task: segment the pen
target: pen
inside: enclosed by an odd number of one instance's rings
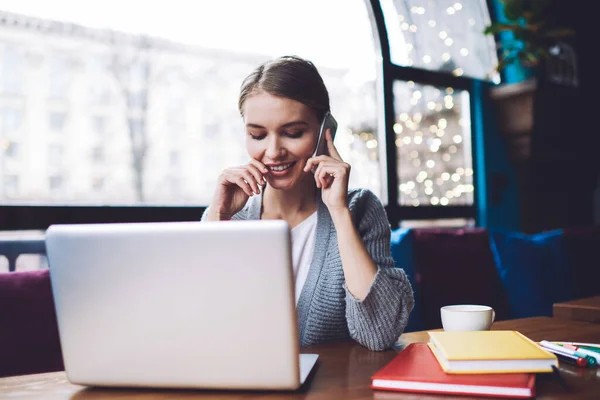
[[[587,349],[572,345],[567,344],[563,344],[562,346],[569,349],[576,351],[584,355],[594,358],[597,365],[599,361],[600,363],[600,353],[596,353],[588,350]]]
[[[545,350],[556,355],[559,361],[564,361],[568,363],[576,365],[580,367],[588,367],[588,362],[586,358],[576,356],[568,353],[560,349],[553,348],[549,348],[541,344],[539,345]]]
[[[542,346],[548,349],[553,349],[557,351],[578,357],[583,358],[587,360],[587,364],[592,367],[597,365],[596,359],[590,356],[581,353],[550,342],[543,339],[540,343]]]
[[[568,344],[580,347],[591,348],[590,350],[594,350],[600,351],[600,344],[591,343],[577,342],[565,342],[559,341],[554,343],[561,344]]]

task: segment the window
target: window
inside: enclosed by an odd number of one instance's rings
[[[94,163],[100,164],[104,162],[105,160],[105,155],[104,148],[99,146],[97,146],[92,148],[92,159]]]
[[[468,2],[453,0],[430,1],[426,0],[381,0],[374,7],[375,15],[386,29],[380,30],[384,63],[384,93],[391,93],[385,101],[393,102],[393,118],[388,119],[387,144],[395,149],[395,158],[388,159],[389,199],[400,207],[390,209],[392,224],[402,221],[405,227],[410,220],[420,224],[429,219],[434,227],[447,224],[456,225],[459,220],[466,225],[471,224],[476,214],[473,156],[471,143],[473,135],[471,112],[473,83],[475,79],[498,81],[500,76],[493,71],[497,61],[495,46],[492,38],[483,34],[484,28],[490,21],[485,0],[475,0]]]
[[[60,175],[54,175],[49,177],[49,187],[51,192],[55,192],[60,191],[63,187],[63,177]]]
[[[49,123],[51,131],[61,132],[70,123],[78,127],[76,141],[66,134],[62,143],[65,154],[78,154],[78,148],[92,148],[107,129],[109,119],[111,163],[105,164],[108,176],[116,176],[115,189],[94,193],[91,186],[64,186],[64,203],[75,205],[86,202],[92,196],[103,205],[140,205],[207,206],[213,194],[204,187],[214,187],[220,171],[229,166],[247,162],[242,120],[237,109],[239,87],[245,77],[264,60],[287,54],[296,54],[312,60],[322,73],[330,93],[333,111],[339,124],[337,139],[342,156],[354,165],[351,186],[366,186],[382,194],[381,154],[376,146],[381,127],[378,120],[379,106],[376,93],[377,61],[367,5],[363,0],[312,0],[285,2],[269,0],[227,0],[201,5],[193,13],[186,2],[152,2],[145,5],[143,14],[128,5],[107,3],[100,7],[58,0],[51,6],[30,7],[17,0],[8,0],[3,9],[30,17],[73,23],[81,28],[61,31],[60,35],[51,34],[26,23],[10,28],[0,25],[8,36],[13,29],[12,40],[26,52],[34,48],[48,49],[41,65],[29,62],[23,80],[42,75],[47,78],[46,96],[70,105],[67,117],[52,109]],[[64,169],[90,175],[103,157],[95,149],[90,157],[64,158]],[[180,190],[166,191],[154,182],[162,181],[165,168],[171,168]],[[38,202],[44,203],[39,181],[20,194],[24,201],[36,196]],[[288,15],[328,29],[291,29]],[[23,86],[26,102],[40,102],[33,79]],[[31,120],[48,120],[48,115],[38,116],[38,107],[28,107]],[[40,132],[30,131],[33,144]],[[206,136],[211,136],[212,146],[206,146]],[[333,17],[343,9],[343,19]],[[181,160],[190,160],[183,169]],[[186,198],[175,194],[186,192]]]
[[[468,76],[476,78],[493,80],[499,82],[499,75],[494,70],[497,60],[493,37],[481,34],[490,21],[485,0],[438,0],[434,2],[429,0],[381,0],[390,46],[391,62],[397,65],[413,67],[435,71],[442,71],[457,76]]]
[[[425,205],[473,205],[473,175],[470,140],[469,95],[467,91],[455,91],[452,87],[441,88],[409,82],[395,81],[394,89],[396,120],[394,124],[395,142],[397,149],[399,194],[399,204],[416,206]]]
[[[50,167],[54,167],[61,166],[63,161],[63,146],[59,144],[50,144],[48,147],[48,164]]]
[[[51,35],[26,23],[8,28],[0,24],[0,28],[15,44],[2,48],[2,89],[6,92],[7,76],[17,76],[14,91],[27,91],[19,102],[0,109],[3,132],[22,130],[22,113],[27,112],[27,121],[45,121],[49,112],[38,106],[49,92],[71,106],[53,105],[52,112],[65,112],[65,117],[50,116],[50,127],[77,126],[77,135],[55,135],[58,156],[48,156],[49,164],[61,162],[61,171],[77,171],[71,182],[54,170],[47,176],[35,176],[17,188],[11,202],[78,205],[94,200],[99,206],[77,214],[82,222],[93,220],[166,220],[195,218],[210,201],[219,172],[226,167],[247,162],[242,123],[236,104],[241,82],[260,62],[288,53],[311,59],[318,67],[329,90],[333,114],[339,123],[336,145],[342,157],[352,165],[350,186],[372,189],[385,203],[392,227],[403,221],[434,221],[439,225],[467,220],[471,224],[476,215],[478,182],[471,143],[477,124],[472,123],[473,87],[478,80],[498,81],[492,70],[497,58],[492,38],[481,33],[489,18],[485,0],[349,0],[310,0],[285,2],[273,0],[225,0],[200,6],[192,13],[187,2],[149,2],[142,13],[130,4],[89,5],[57,0],[50,5],[30,7],[17,0],[7,0],[4,9],[24,16],[76,24],[80,28]],[[24,61],[23,55],[33,48],[49,49],[41,65]],[[30,131],[20,151],[46,140],[37,129]],[[40,229],[56,221],[51,207],[41,208]],[[35,89],[35,77],[52,76],[49,89]],[[310,21],[311,29],[291,28],[289,15],[296,21]],[[78,48],[76,55],[64,49]],[[159,17],[170,14],[169,22]],[[92,152],[81,154],[81,148]]]
[[[94,177],[94,178],[92,181],[92,189],[94,192],[98,192],[103,190],[104,188],[105,181],[104,177]]]
[[[53,132],[59,133],[63,131],[65,124],[66,119],[67,117],[66,113],[62,112],[50,112],[49,116],[49,120],[50,130]]]
[[[5,141],[4,146],[4,156],[7,158],[17,158],[19,155],[19,144],[15,142],[7,141]]]
[[[4,195],[6,198],[10,198],[14,196],[19,193],[19,177],[16,175],[9,174],[4,176],[3,181],[3,185]]]
[[[180,163],[180,153],[177,151],[171,151],[169,161],[170,166],[174,168],[179,167]]]
[[[91,128],[92,132],[96,134],[98,136],[103,136],[106,134],[107,126],[107,118],[103,116],[93,116],[91,120]]]
[[[88,78],[87,80],[88,96],[92,105],[107,105],[111,99],[111,78],[113,78],[112,71],[110,67],[108,57],[103,53],[97,53],[95,52],[87,56],[87,66],[85,74]]]
[[[5,135],[11,135],[17,133],[21,126],[22,115],[20,110],[16,108],[12,107],[2,107],[0,110],[0,124],[1,133]]]
[[[22,93],[24,57],[21,52],[21,49],[14,46],[5,46],[2,52],[2,60],[0,73],[1,79],[0,81],[2,93],[6,95],[14,95]]]
[[[48,68],[48,91],[50,99],[58,99],[65,100],[68,98],[69,82],[69,63],[66,57],[59,54],[57,54],[50,57]]]

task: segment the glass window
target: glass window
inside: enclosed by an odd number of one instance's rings
[[[63,176],[59,175],[54,175],[49,177],[49,187],[51,192],[61,191],[59,190],[63,189]]]
[[[456,76],[466,76],[499,82],[499,75],[494,69],[497,63],[496,49],[493,37],[483,34],[485,26],[489,24],[490,18],[485,0],[379,0],[383,10],[389,40],[392,63],[403,66],[411,66],[429,70],[448,72]]]
[[[16,133],[21,127],[22,117],[21,112],[19,109],[12,107],[2,107],[0,110],[0,129],[2,130],[1,134],[8,135]]]
[[[170,159],[169,162],[171,167],[178,167],[180,164],[180,152],[178,151],[171,151],[170,155]]]
[[[4,175],[3,184],[4,194],[8,197],[13,197],[19,193],[19,177],[16,175],[10,174],[6,174],[8,175]]]
[[[5,141],[4,146],[4,153],[5,157],[10,158],[14,158],[18,157],[19,153],[19,144],[14,142],[9,141]]]
[[[91,128],[92,132],[99,136],[103,136],[106,134],[107,126],[107,118],[103,116],[93,116],[91,120]]]
[[[105,155],[104,148],[100,146],[96,146],[92,148],[92,160],[96,163],[103,163],[105,159]]]
[[[69,83],[69,63],[65,56],[58,55],[51,56],[49,60],[48,71],[48,85],[49,97],[55,99],[65,99],[68,97]]]
[[[5,46],[2,52],[2,60],[0,74],[0,82],[2,93],[10,95],[21,94],[23,83],[23,74],[24,58],[19,49],[15,48],[15,46]],[[6,27],[5,29],[11,29],[11,27]]]
[[[62,112],[51,112],[49,115],[49,120],[50,130],[58,133],[62,132],[65,125],[65,122],[67,117],[66,113]]]
[[[59,144],[50,144],[48,147],[48,165],[51,166],[58,166],[62,165],[63,159],[63,146]]]
[[[457,91],[451,88],[439,88],[427,85],[421,85],[411,82],[395,81],[394,92],[396,120],[394,126],[398,160],[399,204],[416,206],[425,205],[473,205],[473,174],[472,163],[469,95],[467,91]]]
[[[104,177],[102,177],[96,176],[98,177],[94,177],[92,181],[92,190],[97,192],[103,190],[105,181]]]
[[[383,192],[380,165],[384,165],[379,137],[383,127],[378,124],[379,106],[376,94],[377,60],[368,10],[364,0],[310,0],[296,1],[264,0],[233,0],[188,2],[181,0],[157,2],[75,2],[64,0],[31,3],[18,0],[3,1],[3,10],[23,15],[25,23],[14,26],[0,26],[3,35],[24,49],[45,49],[45,63],[23,63],[12,70],[22,72],[28,118],[32,121],[46,121],[48,111],[34,106],[43,102],[46,91],[38,89],[40,76],[50,77],[50,94],[72,105],[68,112],[68,120],[91,132],[77,131],[77,141],[64,134],[64,154],[77,154],[80,148],[92,148],[110,120],[110,142],[104,143],[112,161],[104,165],[106,177],[100,192],[94,184],[97,169],[93,157],[71,157],[63,159],[65,171],[78,171],[77,179],[54,179],[52,186],[61,188],[46,199],[72,204],[93,200],[107,205],[168,204],[208,205],[219,173],[225,167],[247,162],[243,125],[237,106],[240,84],[253,69],[268,59],[289,54],[295,54],[312,60],[320,70],[330,93],[332,110],[339,124],[336,145],[343,158],[353,166],[349,185],[369,188],[379,195]],[[48,184],[47,177],[39,176],[21,188],[18,197],[24,201],[36,200],[43,203]],[[77,25],[79,29],[61,30],[61,34],[51,34],[26,20],[29,16]],[[42,139],[42,132],[31,130],[28,147]],[[172,161],[169,151],[177,151],[179,161]],[[167,185],[164,175],[167,170],[174,175]],[[171,164],[179,164],[180,168],[170,169]]]

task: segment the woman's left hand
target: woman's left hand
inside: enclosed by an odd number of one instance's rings
[[[309,159],[304,169],[307,172],[311,170],[313,166],[317,166],[314,176],[317,187],[321,188],[323,201],[328,208],[330,212],[348,207],[347,202],[349,175],[351,166],[343,161],[333,143],[329,128],[326,133],[326,140],[329,156],[325,155],[317,156]]]

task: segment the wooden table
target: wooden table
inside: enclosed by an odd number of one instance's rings
[[[452,398],[447,396],[427,396],[420,394],[378,391],[370,389],[370,376],[394,357],[401,348],[410,343],[427,341],[428,337],[426,332],[415,332],[402,335],[398,344],[398,349],[384,352],[372,352],[352,342],[348,342],[314,346],[304,349],[305,352],[315,352],[320,354],[320,360],[307,383],[300,391],[291,393],[279,392],[227,392],[192,390],[162,390],[92,389],[68,383],[64,372],[20,376],[0,379],[0,398],[13,399],[161,399],[205,398],[226,399],[254,399],[258,398],[281,399],[370,399],[389,400],[412,399],[433,399],[444,400]],[[596,324],[545,317],[495,322],[492,329],[513,329],[521,332],[534,340],[550,340],[600,342],[600,324]],[[600,369],[584,369],[565,364],[560,370],[570,389],[565,389],[552,374],[539,374],[537,381],[537,399],[600,399]],[[468,399],[473,397],[460,397],[460,399]]]
[[[553,305],[553,316],[559,318],[563,318],[594,323],[600,323],[600,296],[595,296],[586,298],[569,301],[561,303],[557,303]]]

